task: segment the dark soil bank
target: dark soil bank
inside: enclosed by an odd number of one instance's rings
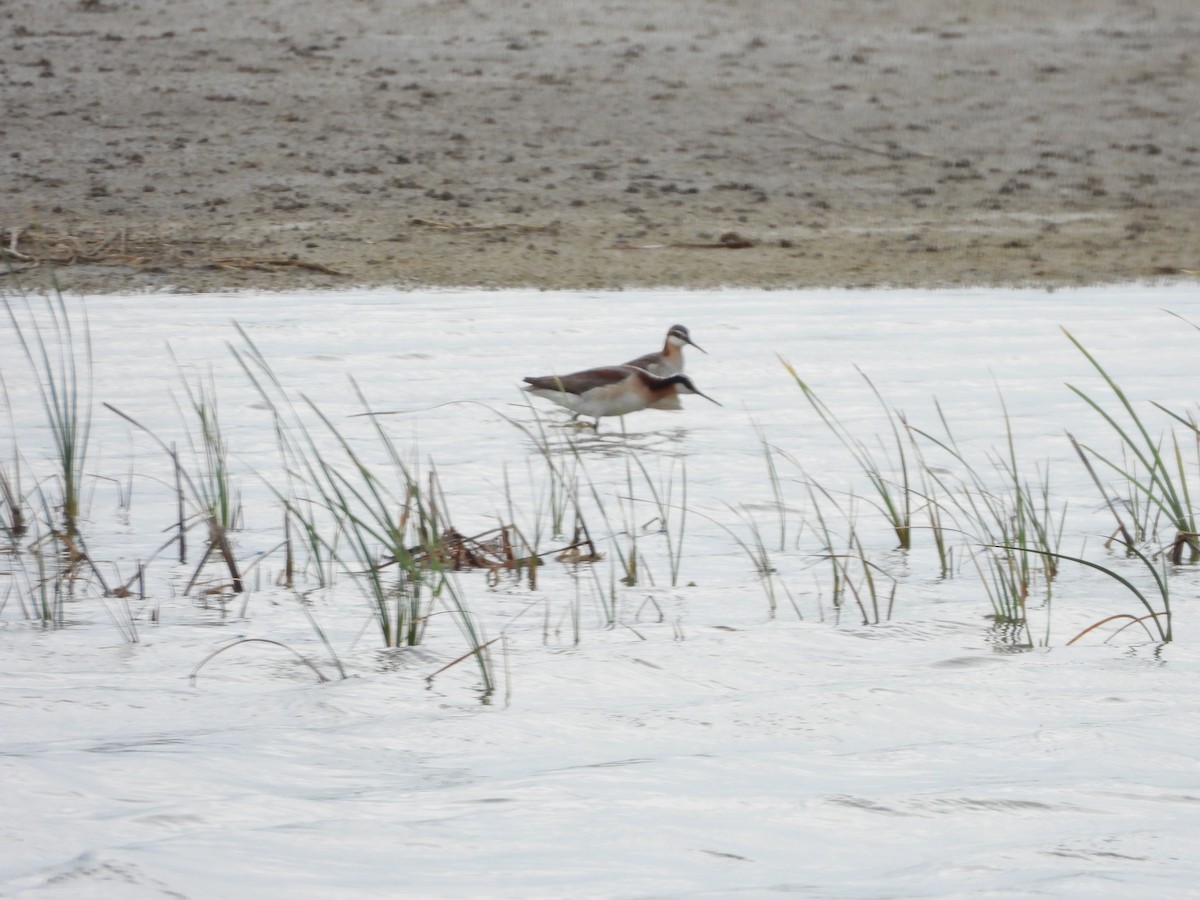
[[[1061,285],[1168,277],[1200,265],[1200,5],[1193,0],[1066,0],[1057,3],[918,0],[669,0],[614,2],[210,0],[168,4],[125,0],[6,0],[0,4],[0,227],[21,281],[36,285],[53,263],[64,288],[81,291],[279,289],[357,285],[600,288],[628,286]]]

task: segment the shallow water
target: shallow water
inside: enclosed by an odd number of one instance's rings
[[[992,626],[988,599],[961,545],[953,578],[941,579],[925,533],[903,554],[865,498],[868,485],[778,362],[784,356],[863,441],[887,435],[888,423],[857,367],[915,426],[937,431],[936,398],[965,452],[982,455],[1005,442],[1001,395],[1029,478],[1048,465],[1056,504],[1068,503],[1062,552],[1085,554],[1149,588],[1146,568],[1102,549],[1111,521],[1063,433],[1112,452],[1113,435],[1063,382],[1105,398],[1103,383],[1059,330],[1064,326],[1095,354],[1157,429],[1169,424],[1147,401],[1193,411],[1198,332],[1163,309],[1200,322],[1200,297],[1191,285],[1046,292],[394,293],[89,299],[96,409],[85,530],[91,556],[126,577],[163,542],[173,515],[169,465],[151,440],[98,405],[106,401],[183,446],[180,376],[165,343],[187,373],[212,373],[241,486],[246,527],[234,537],[243,562],[279,545],[281,510],[267,486],[282,476],[269,418],[231,354],[241,324],[291,392],[308,394],[370,454],[377,452],[346,376],[353,375],[374,409],[408,411],[381,420],[426,471],[432,459],[459,531],[482,532],[514,512],[523,529],[535,528],[546,468],[523,426],[536,421],[516,386],[522,377],[618,361],[654,349],[669,324],[683,321],[708,354],[688,353],[689,374],[724,407],[689,397],[682,412],[645,412],[605,426],[599,438],[560,427],[556,411],[536,405],[556,447],[575,441],[584,472],[611,516],[595,575],[550,563],[538,587],[468,572],[458,582],[495,649],[500,690],[484,705],[469,666],[425,680],[464,649],[451,624],[437,622],[419,649],[385,652],[349,577],[314,598],[313,613],[353,677],[321,684],[284,649],[243,643],[188,676],[211,652],[240,637],[273,638],[301,651],[332,677],[336,670],[291,593],[271,587],[282,561],[273,552],[248,579],[249,597],[180,597],[193,567],[154,561],[133,644],[112,620],[124,607],[84,591],[63,628],[44,631],[21,617],[22,573],[0,575],[0,684],[0,761],[8,812],[0,826],[0,892],[7,896],[709,896],[930,897],[979,892],[1018,896],[1191,895],[1200,870],[1193,849],[1200,830],[1195,571],[1172,573],[1175,641],[1165,646],[1114,626],[1066,646],[1089,623],[1139,608],[1127,590],[1094,570],[1064,565],[1051,604],[1030,601],[1031,646]],[[897,582],[890,620],[866,626],[852,601],[836,609],[804,479],[858,494],[856,523],[873,562]],[[48,469],[45,430],[25,364],[8,328],[0,329],[0,356],[28,486]],[[636,457],[661,490],[688,488],[679,587],[670,587],[670,561]],[[619,584],[626,523],[638,530],[641,582]],[[776,456],[787,511],[782,528],[761,439],[795,459]],[[763,582],[738,540],[753,545],[756,527],[772,557],[773,579]],[[11,459],[12,429],[4,416],[0,458]],[[616,595],[616,627],[606,627],[607,591]]]

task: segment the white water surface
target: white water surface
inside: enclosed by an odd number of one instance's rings
[[[93,350],[93,419],[83,536],[110,581],[126,580],[169,536],[175,508],[170,466],[155,442],[100,405],[118,407],[166,440],[187,447],[182,378],[212,377],[241,492],[245,527],[232,537],[245,566],[264,554],[243,595],[183,596],[202,537],[194,533],[190,564],[154,557],[130,642],[122,604],[84,583],[61,628],[44,628],[21,615],[29,578],[12,552],[0,558],[0,897],[706,897],[1195,896],[1200,877],[1200,635],[1195,567],[1170,570],[1175,641],[1164,645],[1117,623],[1066,643],[1100,618],[1143,611],[1127,588],[1091,569],[1065,563],[1051,601],[1030,599],[1031,642],[1015,641],[990,621],[991,605],[960,538],[953,577],[941,578],[926,530],[898,552],[853,459],[816,416],[778,358],[784,357],[862,441],[890,443],[889,423],[863,375],[916,427],[941,433],[935,397],[961,446],[985,467],[988,451],[1005,452],[1004,404],[1027,477],[1049,470],[1056,509],[1066,504],[1062,551],[1108,565],[1154,596],[1146,566],[1102,547],[1113,521],[1064,434],[1117,454],[1114,434],[1065,382],[1116,406],[1102,380],[1060,329],[1067,328],[1100,360],[1159,434],[1173,423],[1149,402],[1195,414],[1200,331],[1200,305],[1195,284],[1056,291],[597,293],[355,291],[313,294],[67,298],[77,327],[86,308]],[[245,348],[234,322],[255,342],[292,396],[307,395],[370,457],[380,453],[347,376],[353,376],[374,409],[404,412],[378,419],[424,473],[434,464],[457,528],[470,535],[510,519],[533,532],[547,481],[545,460],[520,425],[536,430],[535,409],[563,461],[574,458],[612,520],[591,523],[606,558],[573,570],[549,558],[536,590],[519,580],[463,571],[457,582],[492,647],[499,689],[484,703],[470,663],[425,680],[465,651],[447,616],[434,621],[421,648],[383,651],[363,597],[346,574],[309,603],[350,677],[342,680],[292,592],[273,586],[281,567],[281,465],[270,418],[229,348]],[[614,363],[654,350],[677,321],[709,352],[688,351],[688,372],[722,407],[691,397],[680,412],[646,412],[604,424],[598,437],[561,426],[567,416],[517,390],[521,378]],[[809,480],[852,507],[871,561],[897,583],[890,616],[868,625],[852,600],[834,608],[826,550],[817,538]],[[50,441],[30,370],[7,317],[0,326],[0,369],[8,395],[0,424],[1,464],[19,455],[25,492],[50,481]],[[634,459],[687,513],[676,587],[648,485]],[[243,643],[190,674],[209,654],[243,636],[280,640],[335,679],[322,685],[283,648]],[[621,585],[618,552],[633,531],[643,562],[637,585]],[[757,530],[776,570],[765,583],[746,554]],[[764,439],[774,452],[785,507],[782,519],[764,458]],[[1190,433],[1176,424],[1193,487],[1198,467]]]

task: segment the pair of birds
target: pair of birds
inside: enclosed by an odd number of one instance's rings
[[[682,325],[674,325],[668,330],[662,351],[647,354],[621,365],[595,368],[564,375],[526,377],[524,390],[571,410],[577,416],[582,415],[594,418],[598,432],[600,417],[620,416],[645,409],[677,410],[682,408],[679,399],[680,394],[696,394],[716,404],[722,405],[701,392],[684,372],[683,345],[689,345],[706,353],[691,339],[687,328]]]

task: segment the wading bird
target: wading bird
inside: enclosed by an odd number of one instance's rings
[[[719,402],[701,392],[688,376],[678,373],[662,377],[630,364],[590,369],[561,376],[526,377],[523,389],[532,394],[552,401],[576,414],[595,418],[597,431],[601,417],[620,416],[645,409],[677,410],[682,408],[679,399],[680,394],[696,394],[720,406]]]
[[[705,353],[703,349],[691,339],[687,327],[676,324],[668,330],[662,351],[653,352],[639,357],[624,364],[640,368],[658,376],[667,376],[682,373],[684,369],[684,358],[682,348],[686,343]]]

